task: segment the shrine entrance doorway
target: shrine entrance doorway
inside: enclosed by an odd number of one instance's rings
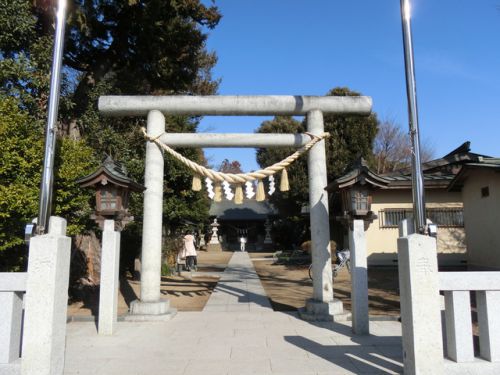
[[[216,218],[220,225],[219,229],[219,233],[222,240],[221,245],[223,249],[235,251],[240,249],[240,239],[243,235],[247,240],[246,247],[246,251],[251,251],[272,250],[272,244],[266,238],[266,228],[269,231],[273,221],[278,215],[278,210],[267,201],[258,202],[253,199],[247,199],[241,204],[236,204],[228,200],[223,200],[220,202],[212,202],[209,213],[211,218]]]

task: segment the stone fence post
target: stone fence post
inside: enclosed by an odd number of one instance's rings
[[[23,272],[2,272],[0,275],[0,373],[7,370],[9,365],[19,364],[22,323],[23,299],[23,295],[26,289],[26,280],[27,274]]]
[[[99,299],[98,332],[101,335],[113,335],[117,321],[117,310],[118,300],[119,278],[120,250],[120,232],[115,231],[115,224],[114,220],[105,220],[104,225],[102,241],[100,290]]]
[[[50,217],[48,234],[33,237],[30,242],[25,303],[24,332],[23,337],[21,371],[22,375],[56,375],[63,374],[64,362],[68,292],[70,259],[71,251],[71,239],[66,236],[66,220],[59,217]]]
[[[440,374],[444,373],[442,332],[436,242],[436,238],[418,234],[411,234],[398,238],[398,259],[401,313],[403,344],[404,374]]]
[[[364,335],[369,335],[369,320],[368,297],[367,257],[366,240],[364,226],[364,220],[352,220],[352,227],[349,231],[349,245],[351,256],[351,290],[352,312],[352,329],[355,334]]]

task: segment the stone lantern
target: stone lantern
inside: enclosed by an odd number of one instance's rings
[[[364,159],[359,158],[353,165],[348,173],[337,179],[326,188],[328,192],[340,194],[340,215],[336,217],[339,221],[346,223],[351,227],[353,220],[363,220],[365,224],[365,231],[377,216],[372,210],[372,190],[383,187],[389,184],[387,180],[371,171]]]
[[[349,189],[343,189],[341,193],[342,199],[342,209],[345,215],[349,215],[354,217],[361,216],[366,216],[371,210],[372,197],[366,185],[356,184]]]
[[[217,220],[217,218],[214,218],[214,221],[210,225],[212,233],[210,240],[207,246],[207,251],[222,251],[222,247],[219,241],[218,236],[218,229],[220,225]]]
[[[354,184],[348,189],[343,189],[341,192],[342,208],[343,214],[342,221],[346,220],[350,228],[352,227],[352,221],[357,219],[364,220],[365,231],[369,226],[378,216],[371,211],[372,197],[369,188],[364,184]]]
[[[81,178],[77,182],[83,187],[91,187],[95,189],[96,193],[96,209],[92,217],[103,230],[104,220],[115,220],[115,224],[118,230],[124,229],[122,228],[134,219],[128,212],[128,205],[130,192],[141,192],[145,190],[144,186],[134,181],[128,177],[125,167],[120,163],[115,161],[108,155],[101,165],[96,171],[89,175]]]
[[[210,244],[219,244],[218,235],[218,228],[220,225],[215,217],[214,221],[210,225],[212,229],[212,233],[210,241]]]

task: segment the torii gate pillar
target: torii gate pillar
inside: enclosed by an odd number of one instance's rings
[[[342,301],[334,300],[333,293],[332,271],[330,245],[328,194],[325,189],[327,185],[327,175],[326,162],[325,141],[321,140],[308,153],[308,170],[311,238],[312,246],[311,252],[312,256],[313,298],[307,300],[305,308],[298,311],[302,319],[318,321],[346,320],[347,316],[343,311]],[[324,128],[323,113],[319,110],[312,110],[307,113],[307,128],[309,133],[317,135],[323,134]]]
[[[132,302],[130,308],[131,315],[127,316],[127,320],[168,320],[175,314],[176,310],[170,308],[168,300],[161,299],[160,287],[161,277],[163,198],[164,159],[162,150],[155,144],[151,142],[146,143],[145,181],[143,229],[141,263],[141,292],[140,299]],[[147,117],[147,128],[148,134],[160,135],[165,132],[165,117],[159,110],[151,110]]]

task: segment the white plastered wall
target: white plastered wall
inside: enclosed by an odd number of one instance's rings
[[[466,243],[467,241],[468,262],[470,266],[475,267],[489,269],[500,269],[500,173],[491,170],[481,169],[471,170],[468,177],[465,181],[462,191],[464,202],[464,210],[465,224],[467,236]],[[490,195],[482,198],[481,189],[487,187]]]
[[[384,209],[394,208],[395,209],[412,209],[411,189],[398,190],[394,189],[386,189],[372,191],[372,211],[379,216],[369,227],[366,233],[367,237],[367,247],[368,261],[370,265],[395,265],[397,257],[397,248],[398,228],[381,228],[382,224],[380,211]],[[440,227],[438,230],[438,254],[440,265],[461,265],[466,258],[465,233],[464,228],[454,228]],[[426,208],[446,208],[463,207],[461,193],[457,192],[449,192],[443,189],[427,189],[425,193],[426,203]]]

